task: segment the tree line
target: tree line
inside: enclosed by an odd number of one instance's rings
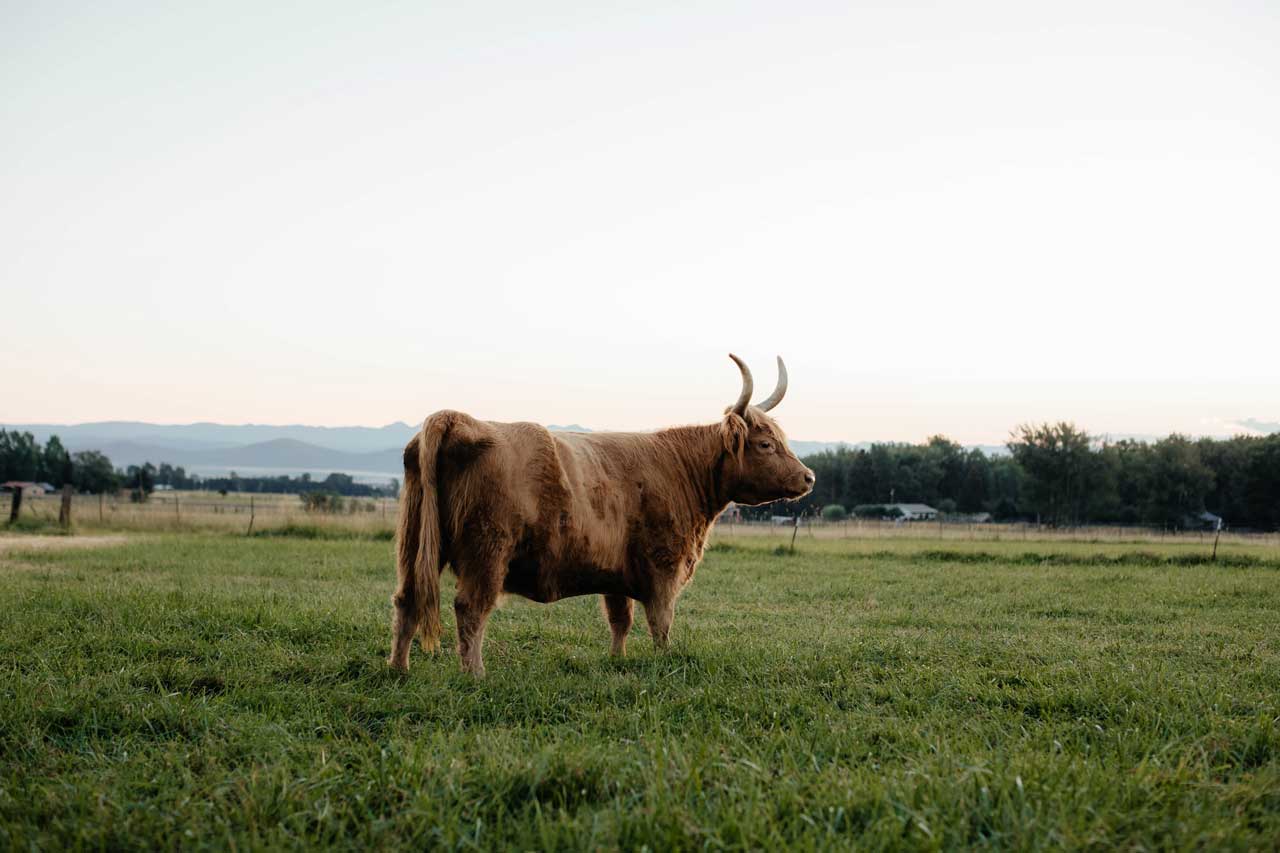
[[[101,492],[114,492],[120,488],[119,476],[106,456],[97,451],[83,451],[72,454],[68,452],[57,436],[51,436],[48,442],[42,447],[29,432],[22,433],[0,429],[0,482],[15,481],[45,482],[59,488],[70,482],[78,491]]]
[[[149,462],[116,469],[105,455],[97,451],[68,452],[57,436],[53,436],[42,446],[31,433],[0,429],[0,482],[16,481],[43,482],[58,488],[69,482],[78,492],[113,493],[126,490],[136,499],[143,498],[160,486],[176,489],[255,493],[300,494],[320,493],[353,497],[369,497],[398,494],[398,484],[393,479],[385,487],[356,482],[349,474],[333,473],[319,481],[305,473],[297,477],[281,476],[246,477],[233,472],[224,477],[204,477],[187,473],[183,467],[161,462],[158,467]]]
[[[944,513],[989,513],[997,520],[1037,521],[1054,526],[1089,524],[1148,525],[1179,529],[1202,523],[1198,517],[1207,510],[1234,528],[1269,530],[1280,528],[1280,435],[1193,439],[1175,434],[1154,442],[1102,440],[1068,422],[1019,426],[1009,438],[1007,455],[966,448],[938,435],[921,444],[876,444],[864,449],[844,448],[804,457],[817,476],[815,491],[797,504],[779,504],[745,510],[749,516],[820,512],[827,506],[874,516],[878,507],[892,503],[925,503]]]
[[[804,457],[818,477],[814,492],[798,503],[742,509],[748,517],[819,512],[828,506],[874,516],[879,506],[891,503],[925,503],[947,514],[989,513],[997,520],[1038,521],[1047,525],[1116,524],[1187,528],[1205,510],[1221,517],[1234,529],[1280,529],[1280,435],[1193,439],[1175,434],[1154,442],[1100,440],[1071,423],[1022,425],[1010,436],[1007,455],[966,448],[940,435],[921,444],[885,443],[862,449],[843,448]],[[0,480],[47,482],[58,488],[69,481],[78,491],[149,494],[157,485],[228,492],[287,493],[326,493],[354,497],[396,494],[399,486],[378,487],[356,482],[348,475],[335,473],[320,481],[307,475],[266,477],[198,477],[167,463],[115,469],[100,451],[69,453],[55,435],[43,447],[30,434],[0,429]]]

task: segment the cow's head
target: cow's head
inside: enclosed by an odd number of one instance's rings
[[[786,392],[788,380],[784,362],[778,357],[778,383],[772,394],[756,406],[749,405],[753,389],[752,375],[742,359],[730,354],[742,373],[742,390],[736,403],[727,410],[721,427],[726,455],[724,474],[724,484],[728,499],[740,504],[755,505],[782,499],[797,499],[809,493],[813,487],[816,475],[792,453],[781,427],[766,414],[780,402]]]

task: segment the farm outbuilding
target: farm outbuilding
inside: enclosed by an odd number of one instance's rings
[[[925,504],[913,503],[886,504],[886,508],[891,514],[896,509],[900,518],[907,521],[919,521],[936,520],[939,514],[938,510]]]
[[[1225,526],[1221,517],[1208,511],[1204,511],[1190,516],[1186,520],[1185,527],[1188,529],[1213,530],[1217,530]]]
[[[45,484],[38,483],[27,481],[7,481],[0,485],[0,491],[7,493],[12,493],[18,491],[22,491],[25,496],[41,496],[46,494]],[[48,489],[52,490],[51,485]]]

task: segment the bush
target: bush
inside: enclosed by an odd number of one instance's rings
[[[848,516],[847,511],[843,505],[837,504],[830,504],[822,508],[821,516],[824,520],[830,522],[838,522],[846,520]]]
[[[304,493],[300,497],[306,512],[338,513],[342,511],[344,503],[342,497],[336,493],[327,491],[314,491]]]
[[[4,529],[11,532],[17,532],[47,535],[70,535],[72,531],[68,528],[61,527],[54,520],[25,516],[21,516],[17,519],[4,525]]]
[[[901,510],[896,507],[889,507],[879,504],[872,505],[859,505],[854,508],[854,515],[860,518],[894,519],[902,516]]]

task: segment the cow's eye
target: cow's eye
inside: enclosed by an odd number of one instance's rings
[[[761,440],[758,444],[759,448],[764,451],[768,451],[773,449],[773,443],[767,440]]]

